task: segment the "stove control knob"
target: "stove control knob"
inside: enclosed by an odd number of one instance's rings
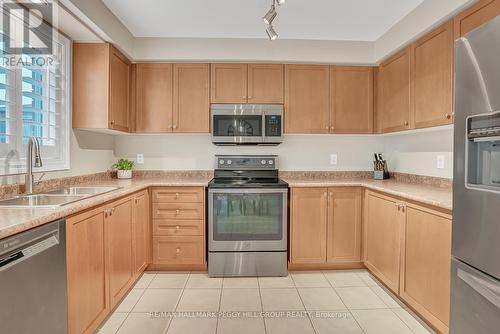
[[[223,160],[219,160],[219,164],[222,165],[224,165],[225,161]]]
[[[261,160],[261,164],[264,165],[266,164],[266,160]]]
[[[273,165],[274,163],[274,161],[273,160],[269,160],[268,163],[269,165]]]
[[[232,164],[232,160],[227,160],[227,164],[230,165]]]

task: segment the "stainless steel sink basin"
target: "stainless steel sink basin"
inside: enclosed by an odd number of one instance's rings
[[[6,200],[0,201],[0,207],[35,207],[39,208],[48,207],[54,207],[63,205],[71,203],[82,199],[86,197],[85,195],[57,195],[38,194],[34,195],[30,195],[18,197]]]
[[[101,187],[74,187],[59,189],[43,194],[26,195],[0,201],[0,208],[52,208],[72,203],[84,199],[106,193],[119,189],[119,187],[99,186]]]
[[[115,190],[119,188],[117,187],[105,186],[101,186],[99,187],[72,187],[60,189],[48,192],[47,194],[73,195],[77,195],[93,196],[106,193]]]

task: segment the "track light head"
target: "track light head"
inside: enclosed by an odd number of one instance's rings
[[[270,40],[273,41],[277,39],[278,38],[278,34],[277,33],[274,29],[272,25],[268,25],[266,29],[266,31]]]
[[[263,19],[264,23],[268,24],[266,25],[271,25],[273,21],[277,15],[274,4],[273,4],[268,12],[264,15],[262,19]]]

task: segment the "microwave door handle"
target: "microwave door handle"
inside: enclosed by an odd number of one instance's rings
[[[500,285],[495,285],[485,280],[475,276],[462,270],[463,269],[458,269],[457,273],[458,277],[464,281],[468,285],[478,293],[498,308],[500,308]]]

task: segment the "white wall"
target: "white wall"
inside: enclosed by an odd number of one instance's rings
[[[144,165],[137,165],[141,169],[165,169],[180,170],[187,169],[210,170],[214,168],[214,154],[276,154],[280,156],[280,170],[368,170],[372,168],[371,158],[373,153],[382,149],[382,142],[375,137],[365,136],[300,135],[286,135],[283,143],[278,146],[250,147],[218,146],[212,145],[210,135],[141,135],[139,136],[118,136],[115,141],[115,153],[117,157],[123,157],[135,159],[137,154],[144,154],[145,160]],[[338,166],[330,165],[330,154],[338,154]]]
[[[280,169],[290,171],[322,171],[337,170],[348,171],[357,170],[368,171],[372,170],[373,153],[382,152],[388,161],[390,170],[403,173],[452,178],[453,146],[453,131],[451,126],[437,129],[413,131],[408,133],[366,136],[330,135],[286,135],[283,143],[275,147],[220,147],[212,145],[209,135],[127,135],[115,137],[115,156],[136,159],[136,154],[144,154],[145,164],[136,166],[140,169],[195,170],[213,170],[214,154],[277,154],[280,158]],[[445,168],[439,170],[436,166],[437,155],[445,155]],[[338,154],[338,165],[330,165],[330,154]]]

